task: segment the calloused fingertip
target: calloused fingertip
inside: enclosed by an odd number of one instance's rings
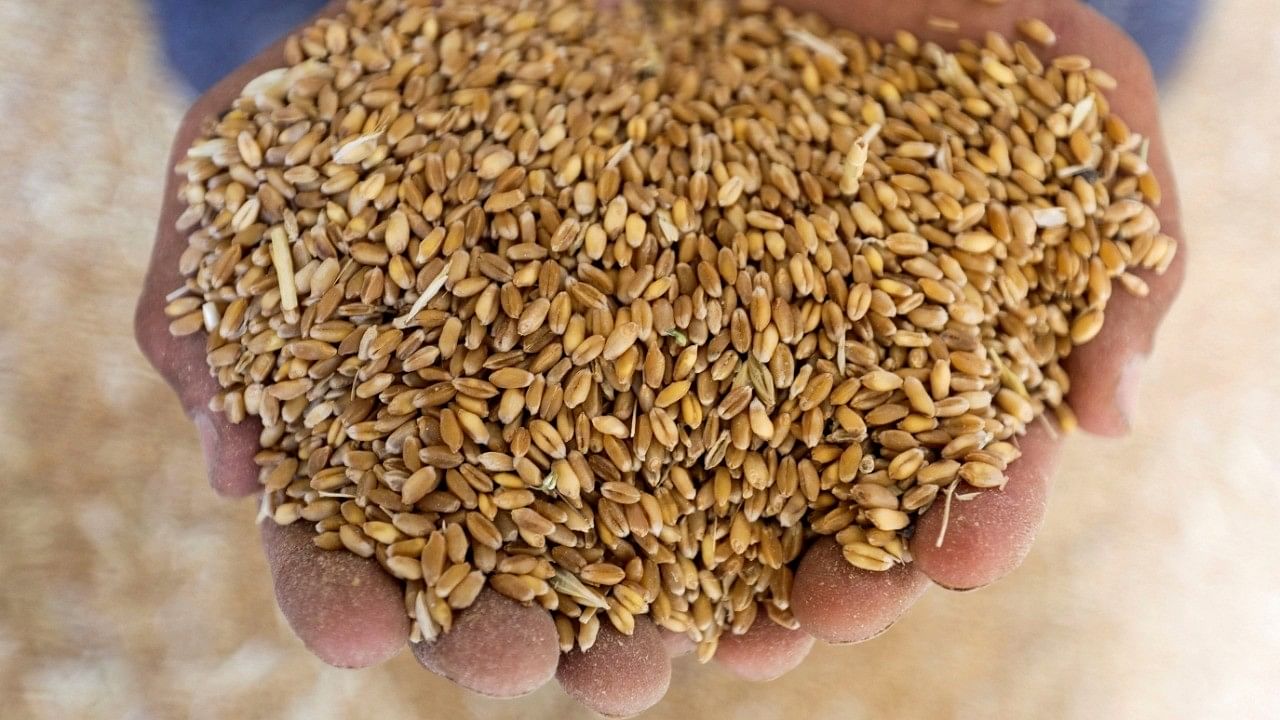
[[[376,665],[396,655],[406,644],[409,628],[398,583],[374,562],[347,552],[322,550],[314,545],[312,530],[299,526],[280,527],[269,521],[261,524],[261,536],[273,578],[277,603],[293,631],[308,649],[325,663],[342,668],[360,668]]]
[[[646,617],[638,617],[632,636],[623,636],[606,621],[601,627],[594,645],[586,652],[574,650],[562,656],[557,674],[558,681],[568,695],[586,707],[604,716],[618,718],[634,716],[658,703],[667,692],[671,676],[671,663],[662,639],[655,626]]]
[[[490,697],[509,698],[521,696],[537,690],[555,675],[559,653],[558,638],[554,622],[548,612],[540,606],[522,605],[486,587],[472,605],[458,614],[451,629],[431,643],[416,643],[411,645],[414,655],[424,667],[470,690]]]
[[[989,585],[1017,568],[1029,552],[1046,513],[1048,491],[1057,462],[1061,439],[1046,426],[1036,422],[1018,442],[1023,455],[1007,468],[1005,488],[980,490],[962,484],[954,490],[950,499],[940,496],[918,521],[910,546],[916,567],[936,583],[948,589],[969,590]]]
[[[743,635],[721,634],[714,659],[737,675],[750,681],[767,682],[778,678],[799,666],[808,655],[814,644],[814,638],[801,630],[793,630],[777,625],[763,613],[759,613],[750,629]]]
[[[838,545],[831,538],[823,538],[808,549],[797,571],[792,592],[791,606],[804,631],[825,642],[839,644],[862,642],[881,634],[899,618],[928,588],[929,580],[911,564],[898,565],[884,572],[875,572],[856,568],[847,561]]]

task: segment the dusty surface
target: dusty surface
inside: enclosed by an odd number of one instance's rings
[[[0,222],[0,463],[5,509],[0,529],[0,690],[6,718],[587,717],[553,685],[517,703],[479,699],[421,670],[408,651],[381,668],[355,672],[330,669],[306,654],[275,611],[248,503],[221,503],[206,490],[195,432],[133,347],[128,321],[150,242],[167,144],[185,101],[159,69],[149,27],[135,0],[101,0],[89,12],[79,1],[0,2]],[[721,670],[678,662],[669,698],[646,717],[1053,718],[1277,717],[1280,703],[1272,687],[1280,665],[1280,546],[1275,529],[1280,461],[1274,409],[1280,404],[1280,245],[1273,222],[1280,177],[1280,101],[1268,96],[1280,81],[1280,6],[1268,0],[1222,0],[1214,5],[1187,69],[1167,94],[1165,114],[1197,253],[1184,300],[1168,325],[1141,394],[1142,417],[1133,437],[1116,443],[1080,438],[1071,443],[1043,535],[1022,571],[995,587],[967,596],[932,590],[899,626],[877,641],[855,647],[819,647],[798,672],[767,685],[743,685]]]

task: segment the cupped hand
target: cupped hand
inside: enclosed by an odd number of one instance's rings
[[[745,635],[721,637],[716,660],[746,679],[770,680],[799,665],[816,639],[834,643],[857,643],[884,632],[932,583],[957,591],[983,587],[1014,569],[1026,555],[1043,518],[1062,437],[1036,422],[1019,441],[1023,456],[1009,467],[1004,489],[957,488],[968,500],[951,503],[942,544],[945,503],[937,503],[921,517],[910,547],[916,561],[879,574],[851,567],[830,539],[813,545],[797,569],[791,605],[802,629],[788,631],[762,618]],[[412,645],[421,665],[475,692],[504,698],[528,693],[556,676],[566,691],[589,708],[609,716],[633,715],[661,700],[670,678],[670,657],[689,651],[692,645],[638,617],[635,634],[624,638],[605,625],[591,651],[560,654],[551,615],[486,590],[440,640]],[[789,7],[821,14],[833,24],[884,39],[900,28],[945,45],[992,30],[1013,38],[1017,20],[1039,16],[1056,29],[1058,42],[1047,54],[1083,53],[1120,82],[1110,97],[1113,111],[1151,140],[1149,162],[1165,192],[1158,212],[1164,233],[1181,239],[1177,197],[1159,126],[1155,83],[1141,51],[1122,31],[1076,0],[1016,0],[993,6],[971,0],[788,0]],[[403,649],[410,630],[399,585],[372,560],[316,548],[308,527],[262,524],[262,538],[281,610],[303,643],[323,661],[341,667],[364,667],[384,661]],[[151,262],[136,314],[136,333],[141,349],[172,386],[201,434],[211,484],[217,493],[235,498],[260,491],[255,460],[261,427],[253,418],[234,425],[207,406],[219,388],[207,368],[203,336],[171,337],[164,296],[184,282],[177,267],[187,242],[174,225],[183,208],[171,175]],[[1070,402],[1084,430],[1108,437],[1128,431],[1142,362],[1151,351],[1157,328],[1180,288],[1187,254],[1181,251],[1164,275],[1138,272],[1151,289],[1146,299],[1119,292],[1111,298],[1102,334],[1069,357]],[[195,103],[179,129],[170,163],[179,161],[199,134],[201,123],[227,109],[248,80],[283,63],[283,41],[232,74]],[[935,17],[960,19],[959,33],[940,29],[929,21]]]

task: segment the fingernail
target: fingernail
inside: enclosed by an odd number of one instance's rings
[[[212,482],[213,473],[219,440],[218,432],[212,418],[207,412],[197,411],[191,416],[198,431],[204,455],[207,474]]]
[[[1132,429],[1136,412],[1138,397],[1141,381],[1142,370],[1147,359],[1145,355],[1138,353],[1130,357],[1122,368],[1117,383],[1115,394],[1115,402],[1117,410],[1124,423],[1127,432]]]

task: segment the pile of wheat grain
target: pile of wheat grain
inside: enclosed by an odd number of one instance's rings
[[[1047,411],[1071,427],[1062,358],[1098,333],[1113,285],[1144,295],[1136,268],[1165,268],[1176,250],[1152,211],[1160,196],[1141,138],[1110,112],[1104,93],[1115,81],[1079,55],[1042,62],[1028,45],[992,35],[951,52],[902,32],[883,44],[753,0],[663,3],[604,12],[581,0],[357,2],[288,41],[286,67],[256,78],[182,162],[186,281],[167,308],[174,334],[207,333],[209,363],[223,390],[212,405],[235,421],[260,420],[264,511],[276,522],[313,524],[318,546],[374,558],[403,582],[415,641],[436,638],[485,586],[553,612],[564,648],[590,648],[602,621],[628,634],[638,614],[695,640],[705,660],[723,631],[744,632],[760,612],[787,628],[794,565],[816,536],[834,536],[852,565],[874,571],[911,561],[905,540],[917,515],[958,487],[1000,487],[1025,427]],[[1028,21],[1024,34],[1052,45],[1052,30]]]

